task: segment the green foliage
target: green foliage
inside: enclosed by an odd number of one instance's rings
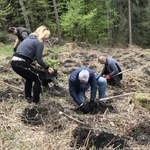
[[[111,44],[122,43],[128,43],[128,8],[128,1],[126,0],[80,0],[56,0],[58,14],[60,20],[62,37],[70,37],[74,41],[88,42],[92,44],[105,43]],[[132,28],[133,44],[139,45],[143,47],[149,47],[150,43],[149,34],[150,25],[149,27],[150,13],[150,0],[131,0],[132,24]],[[57,36],[57,29],[54,11],[53,1],[45,0],[23,0],[27,13],[30,23],[31,31],[34,31],[37,27],[41,25],[45,25],[49,27],[51,31],[51,36]],[[7,25],[21,26],[25,26],[25,23],[21,7],[19,1],[13,0],[0,0],[0,29],[5,30]]]
[[[114,18],[109,18],[107,15],[108,7],[106,10],[106,5],[105,0],[89,1],[91,2],[87,3],[83,0],[77,0],[79,1],[73,0],[71,0],[70,3],[67,4],[67,12],[62,14],[60,18],[61,20],[61,24],[62,30],[67,36],[71,36],[76,40],[84,41],[88,41],[93,43],[97,43],[99,41],[103,41],[107,40],[107,30],[112,23]],[[116,18],[116,13],[110,8],[109,9],[114,15]],[[88,11],[86,10],[88,7]]]
[[[8,35],[4,34],[0,34],[0,42],[6,44],[8,39]]]
[[[24,3],[26,7],[27,12],[30,22],[32,30],[34,30],[39,26],[44,24],[44,25],[48,26],[52,24],[52,20],[49,18],[53,18],[51,17],[55,14],[50,10],[52,10],[51,6],[49,4],[46,0],[31,0],[29,1],[25,0]]]
[[[58,68],[60,63],[59,62],[58,60],[54,59],[45,59],[45,62],[51,67],[57,69]]]
[[[6,1],[0,0],[0,28],[4,26],[7,21],[6,17],[12,13],[12,7],[9,2]]]
[[[143,3],[142,3],[139,1],[140,2],[132,5],[133,11],[133,18],[132,16],[133,24],[133,39],[134,43],[141,46],[145,48],[148,47],[149,47],[150,43],[149,35],[150,25],[149,21],[150,19],[150,2],[148,5],[148,1],[146,1]],[[147,4],[147,8],[146,6]]]
[[[55,35],[56,35],[56,27],[54,13],[52,1],[44,0],[33,0],[27,1],[29,0],[23,0],[25,8],[26,8],[28,18],[29,18],[30,25],[31,27],[31,31],[34,31],[37,27],[41,25],[45,25],[50,28],[52,34]],[[13,8],[11,14],[7,15],[6,20],[7,18],[7,23],[8,25],[19,26],[26,26],[25,23],[21,7],[19,3],[19,1],[13,1],[13,0],[9,2]]]
[[[65,50],[66,47],[65,46],[61,46],[57,47],[59,46],[55,46],[51,49],[55,52],[58,53],[64,50]]]

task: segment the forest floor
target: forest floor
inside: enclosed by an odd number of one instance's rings
[[[58,71],[58,75],[59,87],[55,87],[53,83],[49,83],[49,88],[43,87],[43,91],[41,95],[41,104],[39,105],[30,104],[25,101],[23,92],[24,84],[23,79],[14,72],[10,66],[10,57],[6,57],[0,58],[3,62],[0,67],[1,72],[0,75],[0,119],[0,144],[1,150],[69,150],[94,150],[98,149],[111,150],[149,150],[150,144],[150,65],[150,49],[143,49],[138,47],[124,48],[106,48],[102,47],[98,48],[84,47],[71,43],[65,44],[65,49],[58,53],[56,53],[50,50],[47,58],[56,58],[60,63]],[[88,114],[83,114],[78,111],[77,106],[73,101],[68,92],[68,81],[70,73],[75,69],[81,66],[85,66],[91,68],[95,73],[99,73],[103,66],[97,62],[99,55],[104,55],[116,59],[120,64],[123,70],[131,68],[131,70],[123,74],[123,79],[121,82],[121,87],[115,87],[108,85],[107,88],[107,97],[110,97],[133,92],[135,93],[133,94],[109,100],[106,104],[100,104],[95,110],[95,111]],[[87,97],[90,97],[89,93],[90,91],[87,92]],[[61,115],[59,111],[63,112]]]

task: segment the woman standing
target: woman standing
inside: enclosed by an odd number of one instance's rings
[[[18,74],[25,79],[26,79],[25,84],[25,97],[27,100],[31,100],[32,102],[37,103],[40,101],[41,85],[41,80],[38,73],[38,69],[34,68],[31,64],[34,60],[43,68],[47,70],[51,74],[53,74],[54,70],[50,67],[43,61],[42,57],[44,46],[44,42],[50,35],[50,31],[45,26],[41,26],[37,28],[35,32],[31,33],[28,38],[27,38],[18,46],[17,50],[13,56],[12,58],[11,65],[14,71]],[[32,94],[32,83],[33,85],[33,97]]]

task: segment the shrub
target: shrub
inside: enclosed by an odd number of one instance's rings
[[[7,44],[8,39],[8,35],[0,34],[0,42],[5,44],[6,42]]]

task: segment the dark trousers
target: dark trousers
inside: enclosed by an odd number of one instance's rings
[[[15,72],[25,79],[26,79],[25,84],[25,97],[26,99],[29,98],[33,97],[32,98],[33,102],[38,102],[40,100],[41,86],[41,82],[38,72],[39,71],[26,61],[12,61],[11,64],[12,67]],[[32,83],[33,85],[33,96],[31,95],[32,91]]]

